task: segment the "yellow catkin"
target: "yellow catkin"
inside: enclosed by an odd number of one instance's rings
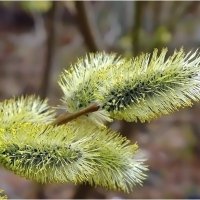
[[[58,127],[47,125],[27,123],[14,123],[8,128],[0,131],[0,161],[1,165],[19,175],[29,179],[44,183],[56,183],[71,182],[75,184],[84,182],[88,182],[92,185],[97,185],[116,190],[131,191],[134,185],[142,183],[145,177],[145,172],[147,169],[144,163],[144,160],[137,158],[137,144],[130,144],[130,141],[116,133],[105,128],[101,129],[87,120],[82,118]]]
[[[159,54],[156,48],[152,54],[142,54],[139,56],[131,59],[120,57],[115,54],[99,53],[93,54],[89,54],[84,58],[78,60],[78,62],[71,66],[70,71],[66,70],[61,76],[59,82],[64,94],[63,100],[65,109],[71,112],[74,112],[93,103],[97,104],[102,107],[97,111],[88,115],[89,119],[101,124],[105,121],[116,119],[130,121],[140,121],[142,122],[149,121],[163,115],[171,113],[183,107],[191,106],[194,101],[199,101],[200,95],[200,57],[198,51],[185,53],[183,49],[174,52],[172,56],[166,57],[167,49],[165,48]]]

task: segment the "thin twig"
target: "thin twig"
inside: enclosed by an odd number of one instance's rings
[[[96,104],[92,104],[87,107],[77,112],[73,113],[66,113],[59,115],[56,119],[52,124],[55,125],[60,125],[65,124],[83,115],[85,115],[89,113],[97,111],[99,108],[100,107]]]

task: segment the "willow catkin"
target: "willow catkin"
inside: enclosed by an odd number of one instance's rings
[[[71,112],[74,112],[82,108],[87,106],[91,103],[97,103],[102,108],[93,113],[89,114],[90,119],[99,123],[111,119],[120,119],[128,121],[135,121],[139,120],[142,122],[149,121],[162,115],[171,113],[183,107],[191,106],[194,101],[199,101],[200,83],[199,81],[200,59],[198,52],[193,52],[185,53],[183,49],[174,52],[172,56],[166,58],[167,49],[163,49],[159,55],[156,49],[152,54],[143,54],[132,59],[119,57],[115,54],[98,53],[94,54],[90,54],[80,60],[68,71],[66,70],[61,76],[59,82],[64,94],[63,100],[65,108]]]
[[[70,112],[74,112],[78,111],[83,108],[87,107],[91,103],[96,102],[96,94],[100,87],[103,87],[105,81],[109,79],[112,75],[110,69],[114,66],[119,67],[126,64],[128,62],[127,59],[123,59],[119,57],[115,54],[107,54],[103,52],[95,54],[93,53],[89,54],[84,58],[79,59],[75,64],[70,66],[69,70],[65,70],[61,75],[59,80],[59,84],[61,87],[64,94],[63,99],[65,109]],[[112,121],[107,111],[102,109],[95,112],[91,113],[87,116],[91,119],[90,120],[94,121],[99,124],[101,124],[105,121]]]
[[[50,125],[46,125],[27,123],[13,123],[10,127],[2,128],[0,130],[0,161],[1,165],[19,175],[29,179],[44,183],[52,183],[56,182],[60,183],[65,182],[72,182],[75,184],[84,182],[88,182],[94,185],[99,185],[110,189],[121,190],[128,192],[132,189],[135,184],[141,184],[145,177],[146,166],[140,159],[136,158],[137,152],[137,144],[131,145],[129,141],[116,133],[106,129],[101,129],[87,121],[78,120],[67,124],[56,127]]]
[[[31,123],[24,123],[20,124],[14,124],[8,129],[1,129],[0,156],[0,163],[8,169],[16,173],[17,174],[36,181],[44,183],[53,182],[66,182],[71,181],[75,183],[85,179],[85,176],[90,174],[93,170],[93,162],[89,162],[93,157],[98,156],[88,141],[91,138],[78,138],[77,135],[73,135],[73,131],[68,128],[61,127],[53,128],[52,126],[29,124]],[[66,136],[60,133],[66,132]]]
[[[6,195],[2,189],[0,189],[0,200],[7,200],[8,199]]]
[[[2,125],[9,126],[10,123],[19,122],[43,123],[48,124],[55,120],[55,113],[54,109],[50,108],[47,103],[47,100],[42,100],[38,97],[32,95],[30,96],[23,96],[2,101],[0,104],[0,117]]]

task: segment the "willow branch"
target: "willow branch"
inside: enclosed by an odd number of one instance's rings
[[[96,104],[92,104],[87,107],[77,112],[73,113],[65,113],[58,116],[56,120],[51,124],[55,125],[61,125],[69,122],[83,115],[85,115],[89,113],[97,111],[99,108],[100,107]]]

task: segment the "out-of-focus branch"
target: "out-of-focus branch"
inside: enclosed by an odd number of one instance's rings
[[[46,197],[45,192],[45,184],[37,183],[35,183],[32,190],[34,190],[34,197],[37,199],[45,199],[45,195]]]
[[[73,197],[73,199],[89,199],[87,198],[91,199],[92,198],[91,195],[92,197],[95,193],[95,199],[106,199],[106,194],[102,192],[97,190],[93,190],[93,193],[92,191],[93,187],[92,189],[91,186],[86,183],[87,184],[79,185],[79,187],[77,187],[77,189]]]
[[[175,2],[177,1],[173,2],[174,9],[172,9],[176,11],[177,12],[173,12],[175,13],[171,15],[171,18],[170,16],[167,24],[167,28],[168,28],[170,32],[173,32],[177,24],[177,23],[181,18],[188,10],[192,5],[193,2],[187,1],[189,2]],[[178,6],[178,10],[177,8]]]
[[[104,47],[103,42],[101,39],[100,35],[98,31],[98,28],[95,21],[95,16],[92,11],[93,11],[93,9],[91,5],[91,2],[87,1],[75,1],[75,5],[77,13],[77,18],[79,27],[85,42],[89,50],[89,51],[94,52],[98,51],[105,50],[105,45]]]
[[[150,3],[152,5],[153,15],[151,24],[152,22],[153,26],[153,30],[154,30],[160,25],[160,21],[162,9],[162,6],[161,6],[163,2],[161,1],[149,1],[151,2],[147,2]]]
[[[79,185],[76,190],[73,196],[73,199],[86,199],[87,197],[87,193],[89,192],[86,192],[91,190],[91,187],[90,186],[86,184],[87,185],[83,184],[83,185]]]
[[[134,4],[134,22],[133,31],[132,44],[132,48],[133,54],[134,56],[138,54],[139,50],[139,36],[141,27],[142,17],[142,2],[140,1],[135,1]]]
[[[44,98],[47,96],[49,84],[50,74],[51,76],[51,70],[53,63],[53,57],[55,50],[55,35],[56,29],[55,31],[56,18],[56,14],[57,6],[58,2],[54,1],[52,1],[52,6],[48,12],[47,15],[47,26],[46,30],[47,34],[47,47],[45,60],[45,64],[42,77],[41,86],[40,91],[39,92],[41,97]]]

